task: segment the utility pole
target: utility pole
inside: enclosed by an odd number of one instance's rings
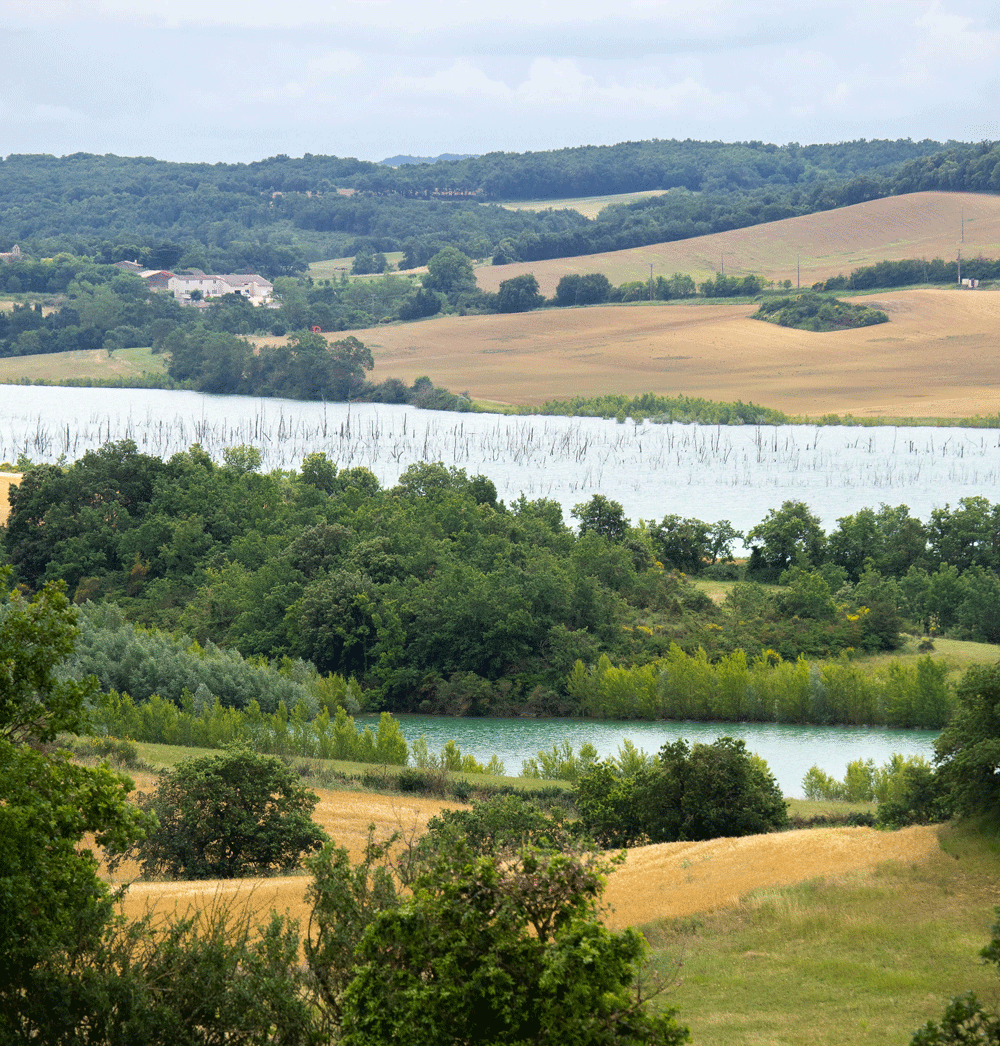
[[[653,298],[653,263],[650,263],[649,292],[649,301],[652,302]]]

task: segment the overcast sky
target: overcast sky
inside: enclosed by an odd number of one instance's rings
[[[302,0],[0,0],[0,154],[94,152],[194,161],[248,161],[274,155],[331,154],[377,160],[400,153],[422,155],[516,151],[654,138],[827,142],[861,138],[901,138],[975,141],[1000,138],[1000,15],[994,1],[940,3],[935,0],[697,0],[616,0],[501,0],[496,3]]]

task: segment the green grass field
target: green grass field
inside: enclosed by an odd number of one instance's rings
[[[353,256],[323,260],[310,263],[307,273],[314,279],[339,279],[341,275],[346,274],[350,277]],[[388,262],[398,267],[404,256],[404,252],[398,251],[396,252],[387,252],[385,255]]]
[[[971,989],[995,1006],[998,993],[996,970],[982,966],[977,953],[989,941],[1000,873],[1000,839],[996,826],[970,825],[940,829],[941,852],[929,862],[883,866],[875,871],[809,881],[792,887],[763,890],[744,897],[737,906],[687,919],[666,921],[643,927],[652,945],[655,966],[666,978],[677,974],[679,981],[663,998],[679,1008],[697,1046],[731,1046],[736,1043],[828,1046],[875,1043],[904,1045],[928,1019],[939,1019],[948,998]]]
[[[168,360],[164,354],[154,354],[150,347],[119,349],[110,355],[103,350],[63,352],[4,358],[0,360],[0,384],[10,384],[21,380],[57,383],[68,380],[107,380],[119,377],[133,379],[147,375],[159,377],[166,375]]]
[[[904,1045],[926,1020],[939,1017],[948,998],[972,988],[991,1004],[998,998],[996,972],[978,962],[978,951],[989,939],[1000,882],[1000,835],[995,824],[943,825],[938,831],[940,850],[927,857],[751,892],[734,903],[682,918],[661,920],[642,926],[650,942],[653,969],[672,985],[654,1005],[676,1005],[697,1046],[731,1046],[736,1043],[794,1046],[840,1046],[847,1043]],[[140,744],[143,759],[166,767],[187,756],[206,754],[205,750]],[[835,813],[864,806],[798,801],[792,803],[792,814]],[[361,764],[331,763],[327,768],[349,773],[365,772]],[[814,835],[818,849],[830,845],[827,831]]]

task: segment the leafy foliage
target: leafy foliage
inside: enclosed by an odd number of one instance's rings
[[[825,332],[863,327],[888,322],[888,317],[885,313],[866,306],[860,306],[824,296],[815,292],[805,292],[794,297],[773,297],[762,302],[753,318],[769,321],[781,326],[819,332]]]
[[[183,761],[172,771],[162,773],[155,790],[142,804],[157,816],[158,825],[137,848],[145,876],[167,875],[174,878],[233,878],[289,871],[298,866],[303,854],[321,847],[326,835],[310,818],[319,798],[298,784],[296,775],[276,757],[259,755],[248,749],[233,748],[221,755]]]
[[[601,927],[599,901],[611,863],[593,852],[527,845],[507,836],[483,836],[471,846],[454,818],[433,826],[429,834],[390,859],[391,839],[385,845],[369,841],[362,866],[352,868],[345,850],[328,847],[310,863],[315,872],[313,936],[306,950],[332,1024],[340,1023],[343,1043],[366,1043],[403,1037],[416,1044],[481,1042],[680,1043],[689,1039],[671,1010],[653,1015],[637,982],[648,946],[639,932],[630,929],[616,935]],[[500,848],[484,854],[490,837]],[[474,810],[472,820],[494,823]]]
[[[990,666],[969,666],[956,690],[956,707],[954,715],[935,742],[935,760],[939,765],[938,772],[957,811],[966,814],[981,812],[995,814],[1000,807],[1000,663]]]
[[[604,761],[579,778],[574,793],[584,826],[604,846],[622,846],[756,834],[787,827],[787,806],[775,781],[764,761],[746,751],[744,742],[723,736],[710,745],[697,744],[692,747],[682,740],[663,746],[657,760],[625,772],[613,761]]]
[[[93,684],[60,683],[60,668],[75,639],[74,615],[59,584],[50,584],[28,603],[16,591],[7,593],[0,620],[0,654],[4,668],[0,685],[0,898],[0,1036],[6,1041],[33,1035],[35,1006],[54,1004],[53,983],[61,978],[60,971],[81,961],[96,948],[113,913],[114,896],[97,874],[98,862],[85,840],[89,833],[98,847],[121,848],[140,838],[152,821],[126,800],[133,782],[103,765],[93,769],[71,764],[64,752],[49,756],[31,746],[52,738],[57,730],[78,730],[82,719],[82,701]]]

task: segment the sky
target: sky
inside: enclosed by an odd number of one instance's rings
[[[377,161],[391,156],[538,150],[656,138],[813,143],[876,137],[975,141],[1000,139],[1000,5],[932,0],[660,0],[572,0],[501,0],[491,6],[446,0],[433,3],[393,0],[158,0],[0,0],[0,155],[85,151],[181,161],[246,162],[275,155],[331,154]]]

